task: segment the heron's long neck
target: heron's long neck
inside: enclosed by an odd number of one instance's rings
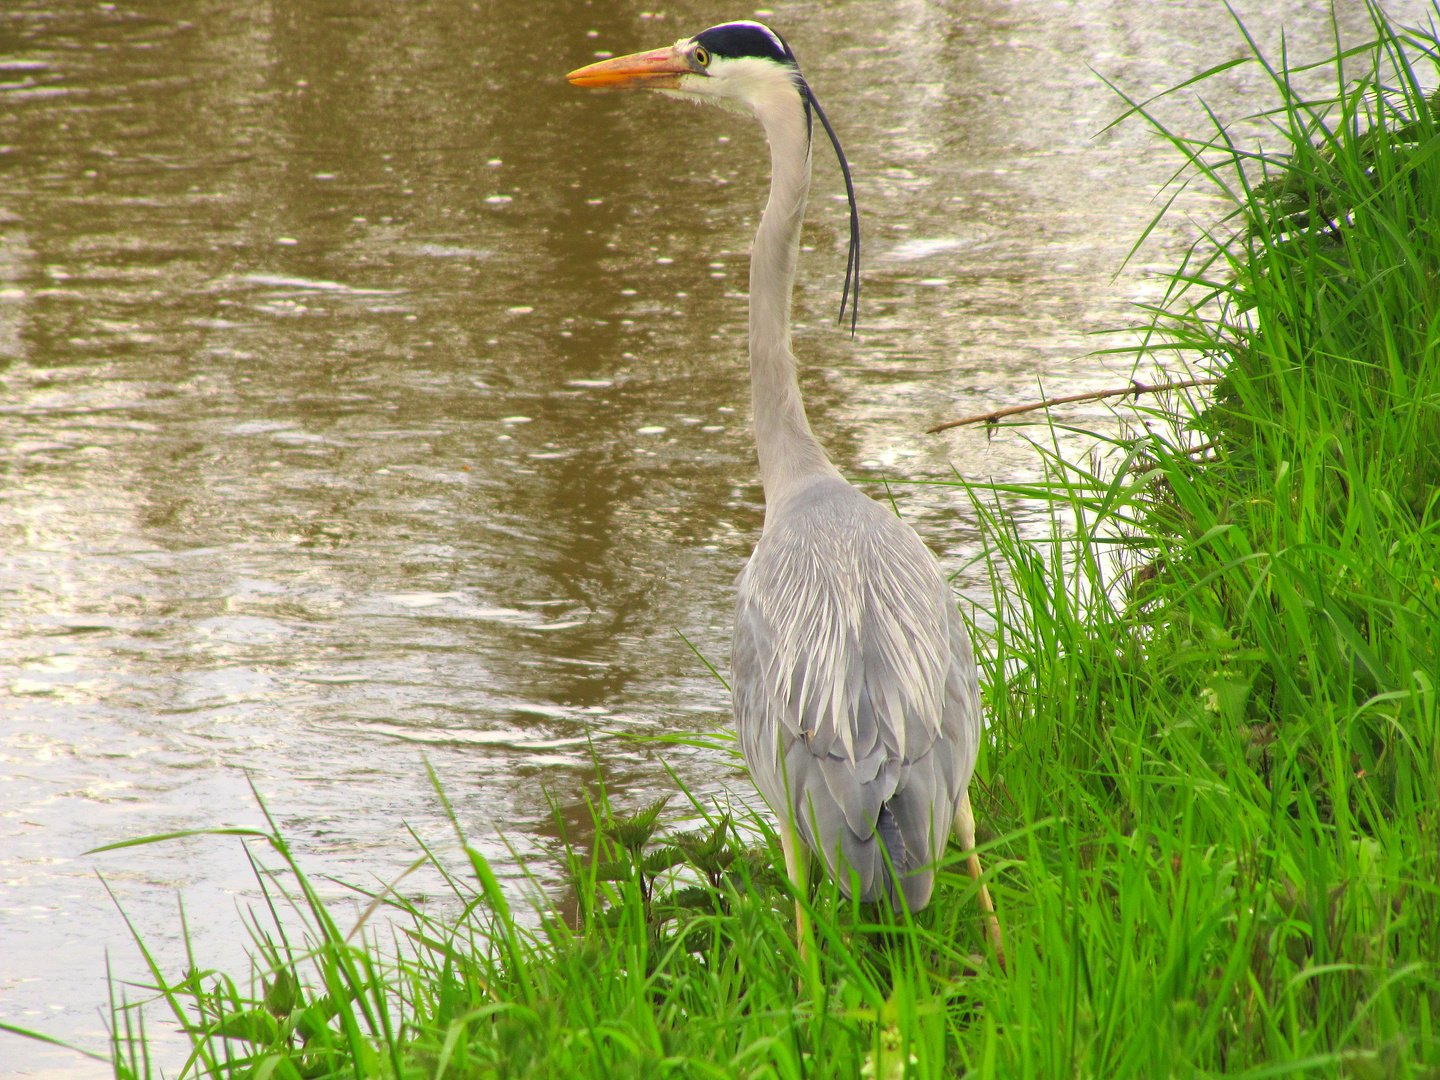
[[[765,128],[771,151],[772,174],[769,198],[753,246],[750,271],[749,346],[755,438],[767,505],[773,507],[790,488],[817,474],[839,475],[810,429],[800,395],[795,361],[790,348],[790,305],[801,231],[810,181],[809,135],[803,102],[796,92],[777,96],[756,112]]]

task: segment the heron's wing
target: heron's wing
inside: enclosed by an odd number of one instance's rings
[[[948,588],[931,554],[910,529],[846,484],[834,499],[818,498],[770,524],[740,581],[732,666],[738,735],[758,788],[777,813],[791,813],[801,834],[834,867],[837,848],[861,878],[862,894],[870,896],[875,875],[889,883],[876,836],[889,830],[900,843],[883,843],[902,873],[933,861],[950,827],[963,779],[967,782],[979,726],[962,761],[958,713],[968,711],[964,673],[956,671],[957,633],[968,661],[968,644]]]
[[[809,513],[792,513],[766,530],[744,574],[738,601],[766,626],[767,647],[761,656],[765,680],[789,730],[807,737],[819,753],[830,753],[838,742],[843,756],[857,765],[880,742],[902,759],[923,753],[938,732],[951,653],[950,628],[953,600],[932,555],[911,529],[856,492],[857,505],[808,507]]]

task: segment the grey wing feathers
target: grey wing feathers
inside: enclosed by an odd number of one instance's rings
[[[933,877],[930,867],[942,851],[960,798],[973,768],[979,733],[979,706],[970,647],[950,592],[932,555],[908,526],[841,480],[820,480],[790,500],[770,522],[739,582],[732,667],[738,736],[757,786],[776,814],[792,814],[798,833],[822,855],[848,895],[853,872],[862,900],[895,893],[886,857],[898,873],[907,905],[914,910],[928,903]]]

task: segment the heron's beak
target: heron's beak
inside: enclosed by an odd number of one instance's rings
[[[586,87],[623,88],[678,89],[681,75],[693,73],[688,58],[672,46],[605,60],[570,72],[565,78],[574,85]]]

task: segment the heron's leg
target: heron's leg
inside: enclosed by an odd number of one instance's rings
[[[975,851],[975,823],[967,789],[962,795],[953,825],[953,832],[962,848],[968,852],[967,867],[972,879],[979,883],[979,900],[986,922],[986,932],[1002,968],[1004,964],[1003,938],[992,900],[986,885],[980,881],[982,872],[978,855]]]
[[[796,937],[802,962],[807,959],[807,944],[809,937],[808,918],[801,899],[806,895],[806,868],[803,855],[799,848],[793,824],[788,818],[782,817],[779,822],[779,834],[783,851],[787,875],[795,891]]]

